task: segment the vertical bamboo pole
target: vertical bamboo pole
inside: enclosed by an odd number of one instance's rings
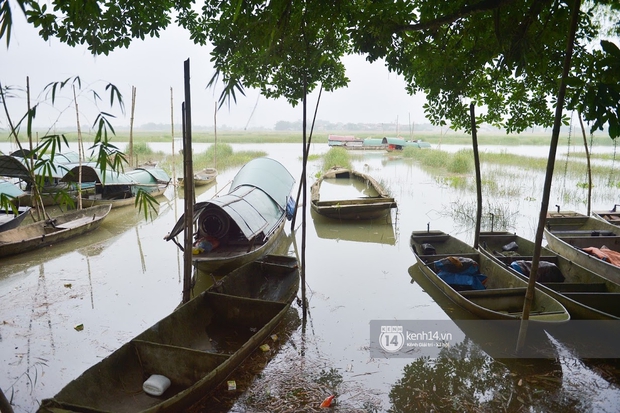
[[[217,102],[215,102],[214,117],[214,168],[217,169]]]
[[[575,0],[573,6],[571,17],[571,26],[568,35],[566,51],[564,59],[563,72],[560,81],[556,103],[556,109],[551,141],[549,150],[548,161],[537,230],[535,240],[535,245],[529,279],[526,293],[516,349],[517,353],[521,351],[525,343],[530,311],[534,296],[536,280],[542,247],[542,241],[548,208],[557,148],[562,120],[562,114],[565,98],[567,78],[569,73],[577,26],[579,18],[579,11],[581,0]]]
[[[129,150],[130,166],[137,166],[134,162],[133,155],[133,129],[135,109],[136,97],[136,87],[132,85],[132,100],[131,113],[130,122],[129,145]]]
[[[75,86],[73,86],[74,101],[76,112],[76,121],[78,137],[78,156],[79,160],[78,169],[78,177],[77,196],[77,200],[78,210],[82,210],[82,190],[81,186],[82,182],[82,165],[84,157],[83,154],[82,138],[80,121],[79,116],[79,108],[76,95]]]
[[[587,163],[588,181],[588,186],[587,209],[587,215],[589,216],[591,213],[591,206],[592,184],[591,160],[587,142],[587,139],[585,129],[582,118],[581,113],[578,113],[579,120],[582,133],[583,140]]]
[[[184,274],[183,297],[183,303],[189,302],[191,295],[192,255],[193,239],[193,218],[194,210],[193,206],[194,192],[192,155],[191,112],[190,71],[190,61],[189,58],[184,62],[184,88],[185,98],[183,104],[182,116],[183,120],[183,148],[184,170],[184,195],[185,207],[184,224],[185,228],[184,233],[185,238],[184,247]]]
[[[171,133],[172,143],[171,141],[172,148],[171,146],[172,154],[172,164],[173,182],[176,182],[176,177],[175,154],[175,147],[174,142],[175,138],[174,133],[174,110],[173,93],[173,89],[171,86],[170,91],[170,104],[171,110],[170,108],[171,124]]]
[[[482,198],[481,181],[480,162],[478,148],[477,133],[474,102],[470,103],[470,111],[472,134],[472,142],[474,155],[477,195],[477,205],[476,222],[473,248],[478,248],[481,223],[482,209]]]

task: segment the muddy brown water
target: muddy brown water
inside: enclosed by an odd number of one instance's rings
[[[399,205],[388,221],[338,223],[306,212],[306,289],[308,304],[305,315],[298,300],[293,306],[293,312],[277,333],[280,338],[254,375],[235,372],[240,384],[226,403],[210,407],[208,399],[193,411],[260,411],[257,397],[271,374],[282,374],[282,369],[297,372],[298,379],[324,383],[323,392],[337,394],[335,409],[342,411],[426,411],[432,405],[437,409],[467,411],[501,408],[512,411],[525,407],[537,411],[618,411],[620,401],[616,360],[582,360],[560,341],[556,342],[560,356],[555,360],[497,361],[488,357],[460,363],[428,362],[414,356],[410,358],[370,357],[370,321],[375,320],[449,320],[469,317],[422,281],[409,245],[409,233],[423,228],[440,229],[471,243],[474,229],[457,212],[463,201],[475,202],[476,196],[471,190],[453,187],[398,155],[367,151],[353,162],[354,168],[368,173],[387,186]],[[161,199],[158,216],[150,222],[131,207],[113,210],[98,230],[87,236],[27,254],[0,259],[0,387],[13,403],[16,412],[34,412],[42,398],[50,397],[88,368],[173,310],[181,301],[183,258],[175,244],[162,240],[183,212],[183,199],[172,186]],[[527,172],[517,193],[492,201],[506,204],[514,216],[511,230],[533,240],[540,203],[543,174]],[[234,144],[234,150],[259,149],[283,163],[299,182],[301,147],[294,144]],[[302,215],[300,210],[294,235],[288,225],[278,252],[294,254],[301,248]],[[214,186],[196,191],[199,202],[225,189],[237,170],[221,171]],[[310,400],[288,396],[290,409],[315,409],[327,394],[318,393]],[[462,333],[462,352],[484,355],[484,343],[477,344],[475,332]],[[577,183],[555,179],[551,205],[561,203],[563,189]],[[594,209],[604,209],[617,202],[617,193],[609,192],[598,196]],[[585,212],[582,200],[562,202],[562,208]],[[308,169],[308,188],[321,166],[319,161],[312,161]],[[313,145],[310,153],[325,153],[327,144]],[[210,284],[208,277],[197,275],[198,287]],[[464,390],[455,391],[456,382],[448,377],[457,377]],[[496,173],[492,168],[483,168],[483,173]],[[445,373],[449,364],[453,376]]]

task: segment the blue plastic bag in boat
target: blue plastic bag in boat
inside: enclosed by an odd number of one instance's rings
[[[478,263],[474,260],[462,257],[449,257],[434,262],[433,265],[438,276],[456,290],[480,290],[485,289],[484,283],[488,277],[480,273]]]

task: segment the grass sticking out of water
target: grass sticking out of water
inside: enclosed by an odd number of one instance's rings
[[[420,163],[423,167],[441,169],[445,169],[449,172],[459,174],[471,173],[474,167],[473,158],[473,151],[468,149],[460,150],[453,154],[448,152],[437,149],[423,149],[410,147],[406,147],[403,151],[402,156],[407,159],[411,159]]]
[[[452,173],[461,174],[466,174],[472,172],[474,169],[473,150],[468,150],[465,149],[457,151],[454,155],[452,155],[449,159],[447,167],[448,171]]]
[[[492,203],[487,201],[482,207],[481,224],[481,231],[490,231],[507,230],[515,227],[518,211],[512,211],[509,204],[502,202]],[[467,229],[474,228],[477,210],[477,206],[475,200],[469,200],[459,199],[451,204],[448,208],[445,209],[445,214],[450,215],[454,221],[456,223]]]
[[[219,172],[236,167],[242,166],[251,160],[260,157],[268,155],[263,151],[244,151],[234,152],[230,144],[222,143],[217,143],[217,150],[213,144],[203,153],[194,154],[193,159],[193,169],[196,171],[209,167],[216,167]],[[172,170],[173,156],[164,156],[160,161],[160,166],[168,172]],[[176,155],[174,159],[176,171],[183,171],[183,155]]]
[[[323,157],[323,164],[322,171],[326,171],[335,166],[338,166],[349,169],[352,169],[351,156],[349,152],[345,148],[332,147]]]

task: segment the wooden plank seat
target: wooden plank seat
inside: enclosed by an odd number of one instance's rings
[[[551,230],[550,232],[560,237],[569,236],[614,236],[618,235],[614,231],[606,230]]]
[[[614,292],[565,292],[564,295],[578,302],[587,306],[592,307],[609,314],[620,317],[620,308],[617,303],[620,302],[620,293]]]
[[[594,237],[586,236],[581,237],[562,237],[561,239],[565,242],[577,248],[582,248],[595,247],[599,248],[603,246],[606,246],[611,249],[618,249],[614,246],[620,245],[620,236],[598,236]]]
[[[418,255],[422,260],[428,264],[448,257],[459,257],[472,259],[478,262],[479,260],[479,253],[460,253],[456,254],[442,254],[422,255]]]
[[[533,256],[524,256],[518,255],[514,256],[510,255],[495,255],[495,258],[507,265],[511,264],[512,262],[521,260],[526,261],[533,261]],[[558,261],[557,256],[541,256],[539,261],[543,261],[552,263],[557,265]]]
[[[555,291],[564,293],[569,292],[580,293],[578,292],[590,293],[594,292],[601,293],[607,293],[607,287],[604,282],[598,283],[582,283],[560,282],[547,282],[542,284],[551,289]]]
[[[458,291],[462,296],[470,299],[475,298],[480,298],[484,297],[486,298],[512,296],[525,296],[526,291],[527,287],[515,287],[513,288],[500,288],[480,290],[472,290]]]
[[[86,224],[95,219],[95,217],[87,216],[88,217],[84,217],[63,223],[54,227],[58,230],[74,228],[82,225]]]
[[[494,288],[482,290],[472,290],[460,291],[461,295],[473,303],[480,306],[497,312],[510,313],[521,311],[525,300],[526,287],[516,287],[512,288]]]

